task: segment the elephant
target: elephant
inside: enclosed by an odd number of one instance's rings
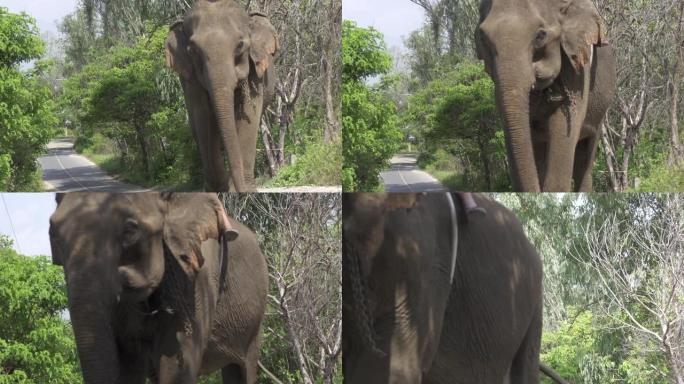
[[[616,67],[613,49],[605,35],[605,28],[596,7],[588,0],[539,0],[525,1],[481,0],[479,9],[480,17],[475,37],[478,58],[484,60],[485,69],[494,81],[497,108],[502,116],[512,184],[515,191],[532,192],[549,192],[592,191],[592,170],[601,133],[602,120],[615,97],[616,89]]]
[[[226,215],[223,206],[215,194],[203,193],[174,194],[149,192],[134,194],[76,192],[57,196],[58,205],[50,220],[50,238],[53,263],[64,267],[69,312],[85,383],[145,383],[148,378],[154,383],[195,383],[198,376],[221,369],[223,383],[255,383],[261,338],[261,324],[265,315],[268,280],[266,262],[254,234],[245,226]]]
[[[551,370],[539,363],[542,326],[542,262],[513,213],[489,197],[474,195],[475,203],[486,211],[486,215],[471,219],[466,213],[464,201],[444,193],[405,194],[356,193],[343,195],[343,371],[346,384],[367,383],[431,383],[469,384],[538,383],[540,370]]]
[[[198,0],[185,15],[183,20],[172,25],[165,46],[166,64],[179,74],[183,90],[191,128],[199,149],[207,191],[220,191],[233,190],[239,192],[256,191],[254,174],[257,136],[264,105],[273,95],[276,80],[274,62],[274,56],[280,47],[275,29],[266,16],[260,13],[248,14],[232,0]],[[224,152],[228,159],[230,173],[225,169]]]

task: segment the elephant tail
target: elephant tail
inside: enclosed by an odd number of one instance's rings
[[[544,373],[544,374],[555,382],[559,384],[569,384],[569,382],[565,380],[556,372],[553,369],[546,365],[540,362],[539,365],[540,371]]]
[[[363,346],[378,356],[383,358],[386,354],[378,348],[376,341],[376,336],[372,321],[372,314],[371,314],[366,293],[366,287],[361,273],[359,256],[352,250],[350,246],[346,246],[346,252],[344,252],[347,257],[348,275],[350,282],[355,319],[354,323],[359,332]]]

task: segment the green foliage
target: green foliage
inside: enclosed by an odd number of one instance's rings
[[[339,141],[328,143],[317,143],[311,144],[306,147],[306,151],[293,165],[287,166],[281,169],[276,177],[272,180],[271,185],[278,186],[319,185],[339,185],[340,179],[340,165],[342,162],[342,145]]]
[[[655,237],[662,230],[659,223],[672,219],[673,215],[665,207],[665,200],[672,197],[664,194],[506,194],[495,194],[497,199],[513,210],[522,223],[526,233],[542,257],[544,273],[544,332],[542,348],[542,361],[553,367],[566,379],[574,383],[654,383],[663,384],[673,382],[668,376],[669,364],[661,344],[636,328],[624,326],[630,321],[625,311],[629,311],[644,327],[659,330],[658,309],[652,313],[642,307],[638,301],[652,301],[653,289],[667,291],[666,295],[673,295],[673,303],[681,303],[681,295],[670,291],[668,278],[661,276],[656,261],[637,250],[633,237],[625,235],[628,230]],[[626,300],[623,308],[613,305],[613,299],[603,287],[603,280],[612,285],[624,278],[605,272],[600,276],[595,270],[585,268],[585,262],[594,258],[587,250],[587,236],[598,229],[589,223],[602,223],[614,218],[620,224],[609,232],[626,244],[620,267],[632,278],[638,279],[638,300]],[[619,298],[622,292],[615,291]]]
[[[20,14],[10,13],[6,7],[0,7],[0,65],[6,67],[13,67],[23,62],[40,58],[43,54],[45,49],[44,42],[40,39],[39,32],[34,19],[24,13]]]
[[[24,14],[19,15],[10,13],[6,8],[0,7],[0,189],[8,191],[40,190],[40,176],[37,172],[36,160],[53,134],[53,129],[57,123],[50,89],[41,80],[41,74],[48,68],[47,64],[36,63],[34,71],[22,72],[19,68],[20,63],[41,57],[44,52],[44,44],[38,35],[35,20]]]
[[[70,118],[77,122],[79,129],[78,149],[90,155],[104,168],[116,173],[121,172],[123,177],[132,182],[143,185],[164,185],[175,188],[197,188],[201,182],[201,169],[195,143],[186,122],[185,107],[176,75],[165,68],[163,48],[167,33],[166,29],[157,29],[149,35],[140,37],[134,46],[117,45],[111,48],[99,60],[92,62],[66,81],[61,101]]]
[[[434,174],[441,172],[445,176],[440,179],[452,188],[466,190],[511,190],[507,172],[505,145],[500,122],[497,116],[494,95],[494,85],[481,64],[461,63],[451,70],[440,74],[437,78],[412,94],[409,100],[409,105],[402,115],[402,120],[407,131],[416,132],[419,138],[421,155],[419,165]]]
[[[403,134],[397,129],[398,121],[395,104],[385,93],[388,82],[381,82],[376,86],[369,86],[363,82],[366,78],[387,73],[391,65],[391,59],[384,47],[384,42],[381,34],[371,28],[367,29],[357,27],[353,22],[343,21],[342,52],[344,65],[342,90],[343,128],[343,190],[348,191],[372,191],[380,189],[379,172],[388,166],[388,161],[398,150]]]
[[[345,175],[343,187],[344,191],[373,191],[379,188],[379,172],[387,167],[389,159],[394,155],[399,147],[403,135],[397,128],[398,120],[394,103],[377,90],[357,82],[343,84],[342,102],[343,108],[343,128],[344,146],[343,151]]]
[[[53,265],[46,257],[31,258],[19,255],[10,248],[0,248],[0,281],[12,284],[0,284],[0,326],[0,383],[81,383],[80,371],[77,360],[76,349],[70,325],[60,316],[66,308],[67,300],[62,269]]]
[[[576,383],[605,383],[618,382],[615,365],[610,356],[597,353],[597,346],[599,330],[594,327],[592,313],[588,311],[580,312],[571,310],[569,314],[569,320],[563,321],[558,329],[554,331],[546,331],[543,336],[541,360],[550,366],[566,380]],[[547,378],[546,383],[552,383]]]
[[[342,80],[344,84],[351,81],[360,81],[369,77],[388,73],[392,65],[392,61],[386,47],[382,33],[372,28],[359,28],[354,21],[344,20],[342,31],[342,57],[343,61]]]

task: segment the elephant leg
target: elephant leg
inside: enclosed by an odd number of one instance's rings
[[[159,365],[158,375],[160,383],[187,384],[195,383],[199,374],[199,369],[201,365],[202,351],[202,344],[200,340],[199,332],[194,332],[188,335],[186,330],[176,332],[170,330],[161,334],[158,353]],[[197,331],[193,326],[193,331]]]
[[[139,355],[132,356],[120,354],[119,359],[119,383],[143,384],[146,382],[148,370],[147,360]]]
[[[576,139],[574,137],[567,114],[563,112],[563,108],[558,108],[549,118],[549,139],[546,150],[546,166],[542,191],[547,192],[567,192],[571,191],[571,177],[573,169],[573,162]]]
[[[207,181],[205,187],[206,190],[212,192],[227,191],[229,183],[229,172],[226,167],[222,151],[222,143],[217,131],[212,129],[207,134],[208,137],[204,145],[205,150],[207,154],[203,159],[205,178]]]
[[[243,171],[243,178],[247,186],[251,190],[256,190],[255,175],[255,164],[257,140],[260,125],[263,103],[263,85],[259,85],[257,91],[250,90],[251,94],[248,100],[246,100],[240,108],[235,110],[243,110],[236,120],[236,123],[239,140],[242,151]]]
[[[540,185],[544,185],[545,176],[547,164],[546,158],[547,152],[547,146],[546,142],[541,141],[537,141],[533,143],[533,148],[534,154]]]
[[[261,341],[258,336],[252,343],[249,348],[244,364],[242,368],[242,372],[244,379],[244,384],[252,384],[256,383],[259,357],[259,354],[261,345]]]
[[[573,171],[574,189],[579,192],[590,192],[593,190],[592,175],[592,170],[598,145],[598,136],[593,136],[579,141],[575,154],[574,170]]]
[[[243,377],[242,368],[236,364],[231,364],[222,368],[221,372],[222,378],[222,384],[245,384],[246,382]]]
[[[539,382],[539,354],[541,343],[542,317],[541,309],[537,309],[536,313],[529,325],[521,344],[516,353],[511,365],[509,372],[509,382],[513,384],[535,384]]]

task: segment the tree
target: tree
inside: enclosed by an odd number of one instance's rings
[[[269,291],[269,305],[264,326],[264,345],[261,358],[262,371],[282,382],[321,383],[332,384],[340,381],[341,333],[341,199],[340,194],[263,194],[236,196],[227,193],[224,197],[229,213],[256,231],[263,252],[267,257],[271,287]]]
[[[403,136],[396,126],[398,122],[395,105],[383,92],[382,82],[379,86],[369,86],[363,82],[370,78],[388,73],[391,67],[391,59],[386,50],[382,34],[372,28],[361,28],[351,21],[344,21],[342,32],[342,88],[343,128],[344,145],[343,185],[344,191],[373,191],[379,188],[379,172],[388,165],[388,161],[395,153]]]
[[[50,260],[44,257],[30,258],[18,254],[9,248],[0,248],[0,281],[12,283],[0,285],[0,321],[3,325],[0,329],[0,383],[78,383],[82,381],[76,352],[76,348],[70,324],[61,317],[67,306],[66,288],[61,268],[52,265]]]
[[[57,122],[51,97],[51,92],[40,79],[41,72],[46,68],[44,64],[38,63],[32,71],[24,72],[18,68],[21,63],[38,59],[43,55],[45,47],[38,34],[35,20],[24,14],[12,14],[6,8],[0,7],[0,190],[10,191],[33,190],[42,190],[35,160],[42,151],[52,135]]]
[[[603,307],[607,316],[631,331],[653,341],[663,353],[668,362],[672,379],[679,384],[684,383],[684,351],[680,350],[684,342],[684,260],[681,256],[684,252],[684,200],[679,195],[665,195],[653,205],[644,197],[644,202],[632,221],[626,223],[614,214],[589,223],[585,238],[589,258],[583,261],[585,267],[599,278],[600,288],[604,296]]]
[[[510,189],[510,183],[507,172],[505,147],[501,133],[502,125],[496,113],[493,82],[485,72],[481,64],[461,63],[454,68],[442,73],[439,79],[430,82],[412,94],[409,100],[409,105],[402,115],[402,119],[406,123],[407,129],[417,133],[420,140],[421,164],[440,170],[452,170],[461,173],[464,185],[451,185],[451,187],[469,190],[503,190]]]

